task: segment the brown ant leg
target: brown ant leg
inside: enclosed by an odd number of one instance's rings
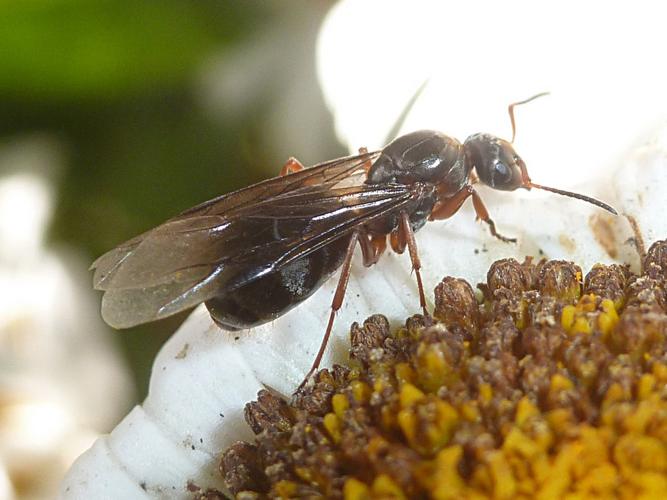
[[[421,267],[421,262],[418,253],[417,245],[407,212],[402,211],[400,215],[400,220],[399,233],[402,234],[402,239],[406,241],[410,256],[413,270],[415,272],[418,288],[420,303],[422,309],[425,317],[430,317],[430,316],[426,307],[426,300],[420,271]]]
[[[350,275],[351,265],[355,247],[360,238],[356,230],[352,235],[348,245],[337,287],[332,302],[330,315],[323,339],[315,359],[309,371],[299,386],[297,391],[303,387],[318,368],[327,346],[334,322],[335,315],[342,305]]]
[[[467,199],[469,197],[473,194],[474,188],[470,185],[466,185],[452,197],[441,200],[436,203],[429,217],[429,220],[441,220],[449,218],[456,213]]]
[[[468,197],[473,196],[473,204],[477,218],[489,224],[491,235],[505,242],[516,242],[516,238],[509,238],[499,234],[496,230],[494,221],[490,217],[486,208],[479,195],[471,185],[466,185],[461,190],[451,197],[436,203],[428,220],[440,220],[449,218],[459,210]]]
[[[485,222],[489,225],[490,231],[493,236],[505,242],[510,242],[512,243],[517,241],[516,238],[510,238],[499,234],[496,230],[494,221],[490,217],[488,212],[481,198],[477,192],[472,188],[473,205],[478,219],[479,219]]]
[[[371,237],[371,242],[376,252],[378,259],[385,251],[387,246],[387,242],[386,235],[380,235]]]
[[[363,165],[363,167],[366,172],[367,175],[372,165],[372,163],[370,160],[366,160]],[[365,147],[360,147],[358,150],[360,155],[367,154],[368,154],[368,149]]]
[[[281,169],[279,175],[283,176],[303,170],[305,168],[303,164],[297,159],[293,157],[290,157],[285,164]]]
[[[386,236],[369,236],[363,233],[359,235],[359,241],[362,251],[364,267],[369,267],[377,263],[380,257],[384,252],[386,248]]]
[[[395,229],[391,232],[389,237],[390,245],[393,251],[398,254],[402,254],[406,248],[407,242],[404,234],[400,231],[400,227]]]

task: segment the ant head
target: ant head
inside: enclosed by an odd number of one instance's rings
[[[480,181],[492,188],[500,190],[511,191],[521,187],[529,189],[531,185],[524,162],[516,152],[510,142],[489,134],[479,133],[468,137],[464,143],[465,159],[468,168],[474,168]]]
[[[585,195],[533,183],[528,175],[525,163],[515,151],[512,143],[489,134],[480,133],[469,136],[464,143],[465,160],[468,171],[474,168],[480,181],[492,188],[499,190],[511,191],[521,188],[529,189],[534,188],[585,201],[617,215],[616,210],[607,204]]]

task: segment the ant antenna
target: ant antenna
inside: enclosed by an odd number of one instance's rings
[[[508,110],[510,117],[512,129],[512,136],[511,143],[513,143],[515,138],[516,132],[514,113],[514,108],[515,106],[524,104],[543,96],[549,95],[549,92],[543,92],[535,95],[527,99],[517,102],[513,103],[509,105]]]
[[[599,200],[580,194],[537,184],[531,182],[529,182],[529,188],[535,188],[547,191],[577,199],[585,201],[601,208],[615,215],[618,215],[618,213],[614,208],[607,204]]]
[[[524,164],[521,161],[521,168],[523,180],[523,186],[528,189],[533,188],[539,189],[580,200],[587,202],[605,210],[615,215],[619,213],[611,206],[601,201],[588,196],[555,188],[550,187],[534,183],[530,180]],[[543,96],[549,95],[549,92],[541,92],[529,98],[509,105],[508,110],[510,117],[512,129],[512,143],[514,142],[516,131],[514,113],[515,106],[524,104]]]

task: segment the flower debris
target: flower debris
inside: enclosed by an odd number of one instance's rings
[[[479,301],[467,281],[447,276],[435,289],[434,322],[413,315],[402,328],[392,330],[386,318],[377,314],[351,327],[350,365],[323,370],[289,402],[263,389],[245,409],[246,420],[256,435],[255,443],[238,442],[224,452],[220,468],[227,486],[237,499],[322,497],[355,500],[378,498],[499,498],[667,498],[667,241],[659,241],[648,250],[640,276],[621,265],[596,265],[584,278],[579,267],[567,261],[498,260],[490,267]]]

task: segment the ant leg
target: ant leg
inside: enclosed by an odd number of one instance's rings
[[[408,248],[412,264],[412,269],[414,270],[417,282],[420,302],[425,317],[430,317],[426,306],[426,302],[422,280],[420,271],[421,267],[421,262],[418,254],[417,245],[413,230],[412,230],[407,212],[402,211],[400,215],[400,220],[399,233],[402,233],[404,239],[407,243]]]
[[[369,236],[365,234],[359,234],[359,241],[362,251],[364,267],[369,267],[377,263],[380,257],[384,252],[386,248],[386,236]]]
[[[494,221],[490,217],[486,208],[476,190],[470,185],[466,185],[452,197],[436,203],[428,220],[438,220],[447,219],[457,212],[468,197],[473,196],[473,204],[477,217],[489,225],[491,234],[495,237],[505,242],[516,242],[516,238],[509,238],[499,234],[496,230]]]
[[[393,251],[398,254],[402,254],[406,248],[407,242],[405,235],[401,232],[400,227],[395,229],[391,232],[389,237],[390,245]]]
[[[297,159],[291,156],[281,169],[279,175],[282,176],[301,171],[305,168],[303,164]]]
[[[335,315],[342,305],[350,274],[352,259],[355,247],[359,239],[358,232],[353,232],[346,253],[338,283],[332,302],[330,315],[323,339],[315,359],[309,371],[297,389],[297,391],[303,388],[309,379],[315,372],[318,368],[326,349],[333,325]]]
[[[440,220],[449,218],[457,212],[465,201],[475,192],[473,187],[470,185],[466,185],[452,197],[441,200],[436,203],[429,217],[429,220]]]
[[[472,188],[473,205],[478,219],[479,219],[485,222],[489,225],[490,231],[493,236],[505,242],[517,242],[516,238],[512,238],[506,237],[498,233],[496,230],[494,221],[490,218],[489,214],[481,198],[477,192]]]
[[[370,160],[366,160],[363,165],[363,167],[366,172],[367,175],[372,165],[372,163]],[[368,149],[365,147],[360,147],[358,150],[360,155],[368,154]]]
[[[386,235],[380,235],[371,237],[371,243],[375,250],[378,260],[381,255],[385,252],[387,244]]]

